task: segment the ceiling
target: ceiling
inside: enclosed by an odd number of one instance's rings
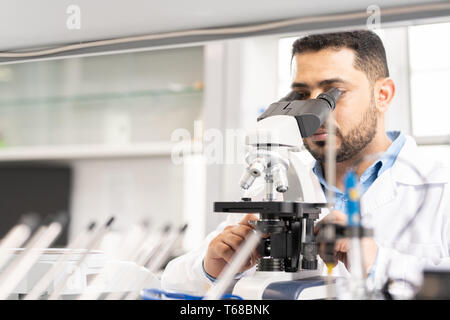
[[[320,0],[312,1],[290,0],[228,0],[224,1],[204,0],[133,0],[121,1],[99,0],[0,0],[0,51],[16,49],[42,47],[63,44],[161,32],[254,23],[288,18],[357,11],[366,11],[367,7],[374,4],[374,0]],[[77,4],[81,11],[81,30],[69,30],[66,26],[66,21],[70,15],[66,13],[68,5]],[[436,0],[431,1],[423,0],[377,0],[376,4],[383,9],[398,6],[428,3],[449,2]]]

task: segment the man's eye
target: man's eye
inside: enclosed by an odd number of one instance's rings
[[[295,100],[303,100],[308,99],[309,95],[308,93],[302,92],[295,92]]]
[[[302,100],[307,99],[308,94],[307,94],[293,90],[288,95],[281,99],[283,100],[280,101],[285,101]]]
[[[339,89],[341,93],[340,97],[343,97],[345,94],[347,92],[343,89],[337,88]]]
[[[333,88],[335,88],[341,91],[342,94],[346,92],[345,91],[343,88],[335,87],[331,87],[324,89],[324,93],[325,92]]]

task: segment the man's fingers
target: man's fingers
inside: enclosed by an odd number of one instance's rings
[[[252,228],[253,228],[253,225],[249,223],[249,221],[253,221],[258,220],[258,217],[256,215],[252,214],[246,214],[242,220],[237,224],[241,225],[248,226]]]
[[[241,245],[244,239],[244,238],[239,235],[229,232],[222,238],[222,241],[229,246],[235,251],[237,251]]]
[[[338,239],[335,244],[335,252],[341,252],[345,253],[348,252],[349,248],[349,240],[347,239]]]
[[[234,225],[225,227],[221,234],[216,237],[210,244],[207,254],[209,258],[208,263],[205,262],[205,269],[207,265],[212,270],[211,264],[218,263],[217,261],[222,260],[229,264],[232,260],[234,255],[245,240],[249,233],[254,229],[253,225],[248,222],[258,220],[257,216],[252,214],[248,214],[236,225]],[[252,253],[242,270],[248,269],[256,263],[257,257]],[[219,273],[213,270],[214,274]]]
[[[220,241],[220,242],[216,244],[214,248],[215,248],[216,257],[224,260],[228,263],[230,262],[233,256],[235,251],[229,245],[222,241]]]
[[[248,234],[254,229],[250,227],[245,225],[240,225],[236,226],[227,230],[230,233],[234,234],[243,238],[245,238],[249,235]]]

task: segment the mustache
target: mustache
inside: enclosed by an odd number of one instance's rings
[[[336,124],[334,126],[335,136],[341,138],[343,138],[343,136],[340,130]],[[328,126],[326,123],[320,127],[319,128],[316,132],[323,132],[328,133]]]

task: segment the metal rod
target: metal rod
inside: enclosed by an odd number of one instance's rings
[[[66,263],[73,255],[71,250],[78,248],[83,248],[86,244],[89,239],[89,237],[95,228],[95,222],[93,222],[88,225],[86,232],[80,234],[67,246],[68,252],[62,254],[59,258],[53,265],[39,280],[33,287],[31,291],[25,296],[23,300],[37,300],[47,289],[50,284],[57,274],[61,273],[66,265]]]
[[[135,260],[138,267],[143,267],[147,266],[152,259],[156,254],[163,244],[167,242],[170,231],[171,226],[167,224],[161,232],[161,235],[159,236],[159,240],[154,243],[154,236],[150,235],[145,241],[140,249],[141,254],[137,253],[136,260]],[[118,292],[106,297],[105,299],[112,300],[118,300],[124,298],[127,294],[122,292]],[[128,279],[127,278],[123,278],[122,282]]]
[[[128,250],[129,254],[122,260],[127,260],[132,262],[136,262],[143,247],[147,247],[148,246],[146,242],[151,237],[147,233],[147,226],[145,226],[142,231],[142,235],[134,245]],[[121,298],[124,293],[123,291],[120,291],[120,288],[130,279],[126,273],[118,273],[120,274],[114,275],[115,281],[114,281],[116,285],[119,290],[115,292],[111,292],[105,295],[104,300],[117,300]]]
[[[148,268],[151,272],[156,272],[159,270],[169,257],[173,250],[175,246],[184,234],[187,228],[187,224],[184,224],[178,231],[170,241],[168,241],[167,245],[163,247],[160,254],[158,255],[149,263]]]
[[[326,150],[325,163],[326,169],[326,179],[328,187],[327,192],[327,197],[328,207],[331,212],[334,207],[335,201],[335,193],[333,189],[336,185],[336,133],[335,120],[333,112],[330,112],[327,121],[326,125],[327,129]],[[332,299],[335,294],[334,282],[331,275],[332,274],[332,270],[331,266],[327,265],[327,275],[325,281],[327,285],[327,299]]]
[[[261,234],[258,230],[253,230],[249,235],[241,246],[239,250],[235,253],[230,263],[227,265],[219,276],[216,282],[207,292],[204,297],[204,300],[217,300],[221,298],[227,289],[237,273],[241,270],[242,266],[246,263],[248,259],[258,244],[261,238]]]
[[[2,240],[0,244],[0,271],[9,261],[12,256],[10,250],[12,248],[18,248],[22,246],[29,238],[34,230],[38,225],[39,218],[35,215],[28,214],[22,218],[20,222],[9,231]]]
[[[9,296],[26,274],[33,266],[41,255],[45,248],[51,245],[56,238],[58,237],[62,230],[62,224],[58,221],[56,221],[47,226],[40,228],[30,242],[29,246],[25,249],[21,256],[14,260],[5,271],[0,278],[0,300],[6,299]]]
[[[273,179],[272,175],[268,174],[265,177],[265,182],[266,182],[265,186],[266,194],[266,201],[273,201],[274,198],[273,193]]]
[[[133,253],[140,241],[142,241],[142,236],[143,232],[142,228],[138,226],[137,229],[133,229],[126,238],[123,244],[119,249],[118,258],[121,260],[128,260]],[[87,288],[82,294],[78,296],[77,300],[94,300],[98,299],[103,292],[97,289],[105,280],[108,275],[103,269],[103,272],[98,273],[92,281],[90,288]]]
[[[114,221],[114,217],[110,217],[102,228],[93,236],[84,253],[80,258],[71,272],[64,275],[64,276],[52,293],[48,299],[49,300],[55,300],[59,297],[61,292],[64,288],[68,279],[73,273],[84,261],[88,256],[88,255],[101,241],[107,233],[111,226]]]
[[[157,248],[159,248],[162,242],[154,242],[155,238],[154,234],[150,234],[145,239],[140,247],[136,252],[132,260],[135,262],[138,267],[144,267],[156,252]],[[105,298],[105,300],[118,300],[125,296],[125,292],[116,292],[108,294]],[[119,287],[123,285],[129,278],[124,276],[124,274],[118,279]],[[170,226],[166,226],[162,231],[162,235],[167,235],[170,229]],[[162,236],[159,237],[162,238]]]
[[[332,111],[331,113],[330,111],[326,125],[327,124],[326,154],[325,157],[325,171],[327,184],[329,187],[327,191],[327,201],[330,205],[330,210],[334,206],[335,200],[335,193],[332,188],[336,186],[336,134],[335,119]]]
[[[162,249],[160,254],[158,254],[151,259],[148,265],[149,275],[144,278],[141,282],[134,286],[135,290],[131,290],[128,294],[125,295],[124,300],[135,300],[140,296],[140,291],[146,284],[152,275],[160,269],[170,256],[174,248],[179,241],[183,236],[188,226],[189,225],[185,224],[180,229],[176,231],[173,237],[167,241],[167,243]]]

